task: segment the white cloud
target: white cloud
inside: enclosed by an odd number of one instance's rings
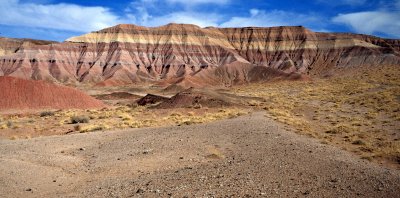
[[[400,0],[395,0],[391,2],[380,2],[379,6],[376,10],[350,13],[340,14],[332,18],[332,22],[339,24],[343,24],[353,29],[355,32],[365,34],[386,34],[384,35],[400,38],[400,11],[399,13],[400,5]]]
[[[114,14],[107,8],[98,6],[94,7],[88,7],[71,4],[59,3],[61,4],[45,4],[23,3],[17,0],[0,0],[1,7],[0,8],[0,24],[6,25],[42,28],[48,28],[53,29],[86,32],[97,30],[114,25],[118,23],[126,22],[127,21]]]
[[[202,6],[199,4],[216,4],[221,5],[230,3],[230,0],[193,0],[189,1],[183,0],[138,0],[131,3],[130,6],[119,15],[112,13],[109,8],[100,6],[92,7],[61,3],[55,4],[22,3],[22,1],[16,0],[0,0],[0,24],[14,26],[51,29],[67,31],[84,32],[88,32],[101,29],[121,23],[131,23],[146,26],[157,26],[164,25],[168,23],[183,23],[194,24],[203,27],[209,26],[226,27],[261,26],[300,25],[313,25],[322,23],[318,17],[311,15],[300,14],[276,10],[268,12],[263,10],[255,9],[249,10],[248,16],[228,16],[215,12],[193,10],[191,6]],[[176,3],[181,4],[188,4],[181,7],[164,13],[165,7],[174,8]],[[31,0],[31,2],[35,1],[44,2],[47,0]],[[325,27],[315,27],[318,29]],[[12,10],[12,12],[7,11]]]
[[[254,26],[265,27],[276,26],[299,25],[314,26],[318,26],[321,22],[320,18],[311,14],[308,15],[289,12],[278,10],[274,10],[267,12],[263,10],[253,9],[249,10],[250,15],[246,17],[242,17],[236,16],[219,25],[222,27],[233,27]]]
[[[145,25],[148,26],[153,26],[151,27],[163,25],[170,23],[180,23],[193,24],[197,25],[201,27],[214,26],[218,26],[218,21],[221,20],[221,16],[217,14],[213,13],[208,13],[206,14],[204,13],[188,12],[182,11],[184,12],[175,12],[165,15],[162,16],[152,17],[147,21]]]
[[[381,1],[379,5],[376,10],[339,14],[331,19],[333,23],[345,25],[353,29],[355,32],[365,34],[378,34],[393,37],[400,38],[400,11],[399,13],[400,5],[400,0],[394,0],[390,2]]]
[[[218,26],[218,22],[222,19],[221,15],[214,13],[208,13],[192,11],[190,8],[186,7],[180,10],[177,10],[163,14],[152,14],[159,10],[155,5],[163,3],[163,1],[157,0],[140,0],[131,3],[130,7],[126,11],[127,15],[131,15],[131,22],[139,25],[148,26],[152,27],[164,25],[170,23],[182,23],[193,24],[197,25],[201,27],[212,26]],[[195,0],[191,3],[205,3],[210,2],[210,0]],[[180,0],[166,0],[166,3],[180,2]]]
[[[380,11],[370,11],[368,12],[360,12],[345,14],[340,14],[333,18],[333,22],[348,25],[358,33],[371,34],[379,33],[383,33],[392,36],[400,37],[400,12]]]
[[[131,6],[125,11],[132,15],[132,22],[140,25],[153,27],[167,24],[172,22],[177,23],[195,24],[201,27],[211,26],[220,27],[233,27],[256,26],[264,27],[290,25],[303,25],[312,26],[318,29],[325,28],[319,25],[323,23],[321,17],[311,14],[302,14],[282,11],[280,10],[275,10],[268,12],[257,9],[250,9],[248,16],[228,16],[214,12],[201,11],[203,12],[194,11],[189,7],[185,6],[178,10],[163,14],[159,14],[159,10],[154,6],[163,2],[162,0],[140,0],[131,3]],[[211,0],[194,0],[195,3],[206,3],[211,2]],[[164,0],[167,2],[183,2],[183,0]],[[218,2],[228,2],[227,0]]]

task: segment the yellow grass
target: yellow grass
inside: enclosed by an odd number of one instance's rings
[[[347,76],[324,79],[316,79],[306,82],[282,82],[246,85],[236,88],[231,92],[238,95],[264,98],[266,102],[260,107],[267,111],[267,116],[295,128],[297,132],[319,138],[328,143],[337,144],[345,149],[358,153],[365,158],[371,158],[400,159],[400,89],[400,70],[396,67],[386,67],[377,70],[367,71],[358,75]],[[252,102],[249,102],[249,106],[258,106]],[[358,140],[364,144],[352,144]]]
[[[211,109],[205,108],[195,109],[191,108],[169,109],[160,110],[139,106],[118,106],[108,108],[93,110],[64,110],[54,111],[54,115],[47,115],[41,117],[40,113],[20,117],[13,115],[8,117],[0,122],[0,130],[7,130],[19,127],[24,131],[28,129],[34,132],[28,135],[33,137],[42,135],[43,133],[50,134],[49,129],[56,134],[64,134],[68,131],[78,132],[82,133],[103,130],[108,130],[132,128],[155,127],[177,125],[188,125],[204,123],[227,118],[231,118],[246,114],[248,111],[234,108],[230,109]],[[86,124],[79,121],[73,122],[73,120],[83,120],[78,118],[84,118]]]

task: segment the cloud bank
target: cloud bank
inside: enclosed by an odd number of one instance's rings
[[[379,7],[374,10],[336,14],[328,16],[323,13],[319,13],[317,8],[315,13],[307,12],[297,12],[293,10],[283,10],[266,6],[259,9],[256,5],[252,10],[250,6],[237,12],[236,8],[232,10],[238,4],[231,0],[135,0],[127,4],[125,9],[117,13],[107,6],[86,6],[68,3],[51,3],[55,0],[31,0],[27,1],[17,0],[0,0],[0,25],[4,26],[2,31],[8,27],[14,27],[12,32],[16,32],[18,27],[25,31],[29,28],[38,33],[49,30],[55,39],[58,30],[61,38],[69,32],[84,33],[101,29],[123,23],[129,23],[151,27],[163,25],[170,23],[188,23],[197,25],[201,27],[213,26],[218,27],[233,27],[256,26],[262,27],[292,25],[303,25],[315,31],[329,31],[331,25],[336,25],[342,27],[347,27],[358,33],[384,35],[396,37],[400,37],[400,0],[396,0],[389,4],[385,3],[386,7]],[[333,1],[317,0],[314,5],[348,6],[352,7],[370,3],[366,0],[339,0]]]
[[[125,22],[127,21],[111,12],[109,8],[97,6],[98,7],[88,7],[72,4],[67,4],[63,3],[57,4],[46,4],[22,3],[17,0],[0,0],[0,24],[4,25],[42,28],[86,32],[104,28],[119,23]]]
[[[400,0],[396,0],[392,5],[393,10],[386,8],[381,8],[377,10],[373,11],[356,12],[352,13],[340,14],[333,18],[332,20],[334,23],[346,25],[358,33],[369,34],[384,34],[388,36],[391,36],[399,38],[400,36]]]
[[[296,25],[309,25],[316,24],[320,23],[320,19],[316,16],[296,13],[279,10],[273,10],[269,12],[263,10],[255,9],[251,9],[249,12],[250,15],[246,17],[233,17],[227,21],[220,24],[219,26],[224,27],[238,27],[249,26],[268,27],[275,26]]]

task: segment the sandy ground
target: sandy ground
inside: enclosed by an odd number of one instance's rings
[[[400,197],[400,170],[388,169],[361,159],[355,155],[329,145],[321,144],[318,140],[305,137],[286,130],[283,126],[265,117],[263,113],[255,113],[251,115],[206,124],[158,128],[133,129],[122,131],[111,131],[35,138],[24,140],[0,140],[0,197],[247,197]]]

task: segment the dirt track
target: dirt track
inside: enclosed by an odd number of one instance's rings
[[[137,129],[133,130],[80,134],[37,138],[26,140],[0,140],[0,197],[137,197],[170,197],[227,197],[231,196],[272,197],[400,197],[400,171],[387,169],[361,159],[356,156],[328,145],[321,144],[316,140],[301,136],[286,130],[282,126],[267,118],[260,112],[251,115],[207,124],[176,127]]]

